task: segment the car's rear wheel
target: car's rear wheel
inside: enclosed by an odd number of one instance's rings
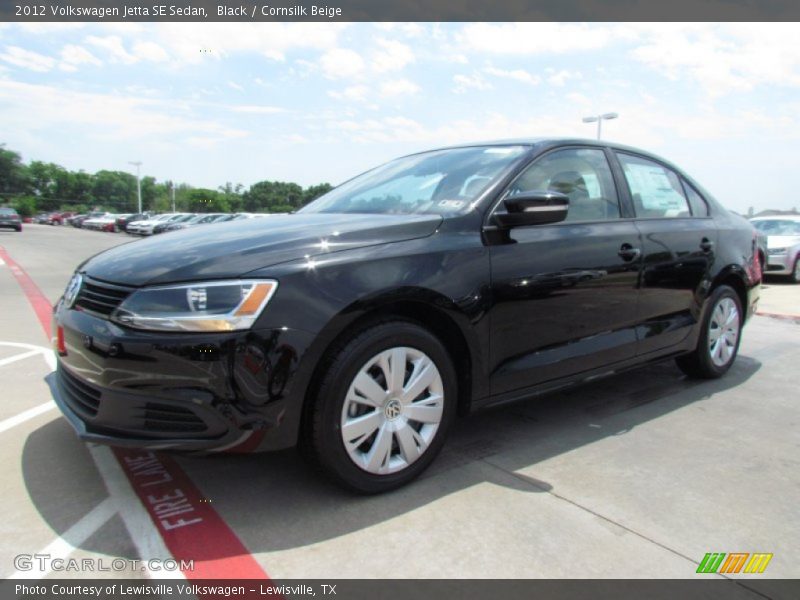
[[[305,452],[325,473],[340,484],[362,493],[378,493],[404,485],[424,471],[440,451],[455,413],[456,393],[456,378],[452,361],[439,339],[419,325],[404,321],[381,322],[360,333],[336,351],[323,377],[306,423]]]
[[[725,374],[734,362],[738,352],[744,318],[741,303],[735,291],[729,286],[723,285],[716,288],[709,299],[710,309],[704,317],[697,346],[693,352],[675,359],[678,365],[688,376],[702,378],[718,378]]]

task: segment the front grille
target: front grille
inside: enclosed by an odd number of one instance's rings
[[[92,418],[97,415],[99,407],[101,393],[85,383],[59,366],[58,371],[58,375],[59,381],[64,392],[64,399],[73,411],[84,418]]]
[[[111,314],[132,292],[133,288],[102,282],[84,277],[83,283],[75,301],[75,306],[87,310],[107,316]]]
[[[207,426],[204,421],[194,414],[191,410],[180,407],[162,404],[148,402],[145,406],[144,425],[147,430],[159,432],[202,432],[206,430]]]

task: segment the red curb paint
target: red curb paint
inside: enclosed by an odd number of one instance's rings
[[[800,322],[800,315],[794,315],[768,312],[756,311],[755,315],[784,320],[788,320],[791,321]]]
[[[0,258],[8,265],[11,272],[22,289],[33,309],[49,341],[51,341],[51,324],[53,312],[53,308],[50,302],[30,277],[8,254],[4,248],[0,245]]]
[[[269,579],[268,575],[258,564],[248,550],[215,510],[212,504],[199,490],[171,457],[160,453],[114,448],[114,453],[141,501],[175,560],[194,560],[194,570],[183,570],[184,577],[191,580],[214,579]]]
[[[172,458],[152,452],[113,448],[114,454],[176,562],[194,560],[194,570],[181,569],[187,580],[218,579],[254,579],[269,580],[268,575],[258,564],[240,540]],[[35,312],[49,339],[53,306],[30,277],[0,246],[0,257],[9,267]],[[210,600],[218,596],[197,594],[199,600]]]

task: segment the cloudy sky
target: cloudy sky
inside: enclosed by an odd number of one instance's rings
[[[724,203],[735,210],[800,207],[795,183],[800,153],[800,24],[310,24],[148,24],[0,24],[0,143],[23,153],[23,159],[52,161],[74,170],[131,169],[127,161],[142,160],[144,174],[213,188],[227,181],[248,185],[261,179],[336,183],[394,156],[449,143],[522,136],[595,136],[594,126],[581,123],[582,116],[615,110],[621,117],[605,124],[603,137],[654,151],[684,167]]]

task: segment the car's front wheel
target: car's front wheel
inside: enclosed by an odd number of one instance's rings
[[[354,337],[335,352],[318,389],[306,427],[305,452],[325,473],[344,486],[362,493],[378,493],[404,485],[416,477],[431,463],[442,447],[456,408],[456,377],[452,362],[445,348],[436,336],[417,324],[404,321],[391,321],[377,324]]]
[[[794,283],[800,283],[800,254],[795,259],[792,272],[790,276],[790,280]]]
[[[733,289],[726,285],[721,285],[713,291],[709,300],[710,309],[704,317],[697,346],[692,353],[677,358],[676,361],[681,370],[689,376],[703,378],[717,378],[725,374],[734,362],[738,352],[744,317],[739,297]]]

